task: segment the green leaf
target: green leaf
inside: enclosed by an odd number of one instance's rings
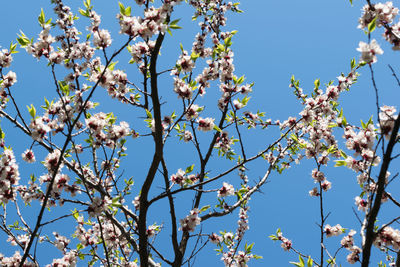
[[[180,29],[183,28],[177,25],[177,24],[180,20],[181,19],[177,19],[172,21],[171,21],[169,25],[170,28],[175,29]]]
[[[312,267],[313,263],[313,261],[309,255],[307,262],[307,267]]]
[[[232,44],[232,40],[231,42],[232,36],[231,34],[230,36],[229,36],[226,38],[224,40],[225,47],[230,47]]]
[[[373,124],[373,122],[372,117],[374,116],[371,116],[366,125],[366,127],[367,129],[369,125]]]
[[[18,43],[22,46],[20,47],[25,47],[29,44],[31,43],[31,42],[27,36],[21,31],[20,30],[20,35],[17,34],[18,38],[17,39]]]
[[[246,96],[246,98],[245,96],[241,102],[244,106],[246,106],[251,97]]]
[[[79,216],[79,212],[75,209],[71,211],[73,212],[72,213],[73,217],[77,220]]]
[[[171,20],[170,25],[172,24],[173,25],[177,24],[180,20],[181,19],[177,19],[172,21]]]
[[[186,173],[191,173],[193,170],[195,165],[194,164],[186,168],[185,173],[188,174]]]
[[[305,265],[305,263],[302,257],[299,255],[299,262],[289,262],[292,264],[298,267],[304,267]]]
[[[87,17],[89,17],[89,15],[86,9],[86,11],[82,10],[84,9],[80,9],[78,10],[81,15]]]
[[[270,235],[269,238],[274,241],[280,240],[277,238],[279,237],[277,237],[274,235]]]
[[[116,62],[111,62],[108,67],[109,70],[113,71],[115,67],[118,62],[119,61],[114,61]]]
[[[376,26],[377,15],[368,25],[368,32],[371,33],[375,30]]]
[[[131,8],[129,5],[125,10],[125,15],[127,16],[131,16]]]
[[[193,52],[192,51],[191,58],[194,62],[195,60],[196,62],[197,58],[201,57],[200,56],[200,54]],[[194,80],[193,80],[194,82],[196,81]]]
[[[356,62],[354,58],[351,60],[351,69],[354,69],[356,66]]]
[[[209,205],[205,205],[207,206],[204,206],[200,209],[199,213],[200,211],[200,213],[205,211],[209,209],[211,206]]]
[[[123,16],[125,12],[125,8],[124,5],[120,2],[118,2],[120,10],[120,12]]]
[[[5,138],[5,134],[3,130],[0,128],[0,140]]]
[[[38,18],[38,21],[41,27],[42,25],[42,28],[45,24],[45,15],[43,9],[41,9],[41,12]]]
[[[220,51],[220,53],[224,51],[225,51],[225,49],[224,45],[220,44],[218,44],[217,49],[219,53]]]
[[[223,132],[222,131],[217,125],[214,125],[213,129],[219,132]]]
[[[245,247],[246,254],[250,254],[252,249],[254,245],[254,243],[253,243],[249,245],[248,246],[246,242]]]
[[[33,105],[32,103],[31,106],[27,106],[29,113],[33,119],[34,118],[36,117],[36,110],[34,106]]]
[[[125,16],[131,16],[131,8],[130,6],[126,7],[120,2],[119,1],[120,14],[124,15]]]
[[[148,110],[146,108],[146,112],[147,118],[152,119],[152,113]]]
[[[342,122],[343,126],[346,126],[347,125],[347,121],[345,117],[343,116]]]
[[[338,160],[334,161],[337,163],[333,166],[335,167],[346,166],[347,164],[345,160]]]
[[[318,89],[320,85],[320,79],[316,79],[314,82],[315,88]]]
[[[91,9],[91,0],[85,0],[84,2],[84,6],[88,9]]]
[[[349,0],[350,4],[353,5],[353,0]]]
[[[171,31],[168,27],[167,30],[167,32],[171,35],[169,36],[173,36]]]
[[[70,91],[69,89],[69,85],[64,81],[59,81],[59,87],[61,91],[62,91],[64,95],[69,95]]]
[[[169,28],[174,29],[181,29],[183,28],[177,25],[170,25]]]
[[[305,264],[305,263],[302,257],[299,255],[299,261],[302,265],[303,267]]]
[[[304,265],[299,264],[301,263],[293,262],[289,262],[289,263],[294,265],[298,267],[304,267]]]
[[[112,203],[111,206],[119,208],[120,207],[122,207],[122,204],[118,202],[114,203]]]
[[[238,79],[237,80],[236,84],[242,84],[244,80],[245,80],[244,75],[242,76]]]
[[[16,51],[15,50],[17,46],[17,44],[14,44],[12,41],[10,44],[10,49],[9,49],[12,54],[13,52],[16,53],[18,52]]]

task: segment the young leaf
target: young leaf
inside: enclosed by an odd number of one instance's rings
[[[217,125],[214,125],[213,129],[219,132],[223,132],[222,131]]]
[[[368,25],[368,32],[371,33],[375,30],[376,26],[377,15]]]
[[[307,262],[307,267],[312,267],[313,263],[313,261],[309,255]]]
[[[200,213],[205,211],[209,209],[211,206],[209,205],[205,205],[207,206],[204,206],[200,209],[199,213],[200,211]]]
[[[186,168],[185,173],[188,174],[186,173],[191,173],[193,170],[195,165],[194,164]]]
[[[38,21],[41,27],[44,27],[45,23],[45,15],[43,9],[41,9],[41,12],[38,18]]]

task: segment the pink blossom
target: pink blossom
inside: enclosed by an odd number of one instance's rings
[[[222,188],[218,190],[218,197],[224,197],[232,195],[234,195],[234,187],[232,185],[225,182],[224,181]]]
[[[202,119],[204,118],[200,117],[197,119],[198,125],[198,129],[202,131],[209,131],[213,130],[214,126],[214,119],[212,118],[208,118]]]
[[[36,161],[35,155],[34,154],[32,150],[28,149],[23,153],[22,152],[22,156],[23,160],[29,163],[32,163]]]

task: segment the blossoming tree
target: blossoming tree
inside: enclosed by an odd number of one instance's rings
[[[102,26],[100,15],[96,13],[95,3],[85,0],[80,10],[72,10],[63,0],[52,0],[54,16],[40,12],[38,19],[41,30],[37,39],[29,37],[21,31],[16,42],[0,51],[1,123],[8,123],[15,128],[0,133],[2,151],[0,165],[0,228],[7,237],[10,246],[15,246],[14,255],[0,255],[1,266],[39,266],[47,263],[39,261],[40,246],[55,247],[61,254],[53,258],[49,266],[80,266],[84,265],[111,266],[192,266],[197,254],[207,246],[213,246],[225,266],[246,266],[250,260],[262,257],[253,253],[253,244],[246,243],[245,234],[249,229],[248,214],[252,198],[274,173],[284,173],[292,164],[311,159],[316,166],[310,171],[315,184],[308,193],[318,201],[320,217],[318,225],[320,254],[308,255],[305,248],[298,247],[278,229],[270,238],[280,243],[283,249],[299,255],[299,262],[291,262],[297,266],[337,266],[341,258],[369,267],[372,251],[385,262],[379,266],[400,266],[400,232],[395,226],[399,218],[395,213],[388,221],[378,221],[380,208],[384,202],[390,202],[399,208],[400,204],[390,187],[397,174],[389,169],[390,163],[397,158],[395,145],[399,142],[400,119],[394,106],[381,105],[373,68],[383,51],[374,37],[380,30],[395,51],[400,49],[400,24],[394,21],[399,11],[392,3],[374,3],[367,1],[359,21],[359,28],[368,36],[359,43],[360,61],[351,60],[351,70],[324,86],[317,79],[312,90],[304,90],[293,76],[289,84],[303,108],[291,117],[278,120],[267,118],[263,112],[246,110],[254,84],[245,82],[245,77],[235,72],[233,45],[236,31],[225,31],[228,12],[240,13],[239,4],[220,0],[168,0],[160,1],[136,0],[134,8],[120,3],[116,20],[119,24],[120,44],[114,44],[110,32]],[[328,164],[346,167],[354,171],[354,181],[361,186],[355,197],[355,218],[359,220],[359,229],[347,229],[328,220],[329,213],[324,210],[324,200],[332,185],[325,175]],[[13,57],[17,50],[26,52],[47,66],[52,79],[55,98],[44,100],[41,106],[28,103],[26,111],[13,96],[18,74],[13,71]],[[372,85],[376,92],[376,122],[372,119],[359,125],[347,121],[339,103],[340,96],[356,82],[360,68],[370,68]],[[180,56],[165,69],[157,68],[165,39],[181,28],[174,12],[178,4],[191,6],[199,27],[191,47],[181,46]],[[95,102],[95,93],[104,90],[115,103],[129,107],[130,116],[125,122],[112,112],[102,112],[101,102]],[[246,131],[253,128],[277,136],[273,141],[260,144],[259,151],[253,152],[247,146]],[[16,130],[29,140],[21,157],[15,154],[8,139]],[[174,168],[179,157],[166,151],[177,148],[191,150],[191,163]],[[236,230],[212,224],[233,213],[238,214]],[[249,177],[249,165],[259,161],[267,168],[257,177]],[[126,153],[139,154],[140,163],[134,168],[123,163],[130,160]],[[333,247],[326,246],[326,239],[340,234],[343,238]],[[20,175],[20,170],[34,165],[30,178]],[[143,142],[141,148],[149,153],[148,159],[134,146],[132,142]],[[85,29],[78,29],[77,20],[85,18],[88,25]],[[169,84],[160,86],[160,79],[169,74]],[[128,71],[118,68],[122,61],[130,63]],[[62,232],[54,226],[61,221],[67,222]],[[209,91],[220,91],[218,101]],[[400,85],[396,72],[391,68],[394,77]],[[374,246],[382,251],[370,250]]]

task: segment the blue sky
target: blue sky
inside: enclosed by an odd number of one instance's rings
[[[233,39],[234,62],[237,76],[245,75],[248,82],[256,82],[249,106],[245,109],[265,111],[267,117],[283,121],[290,116],[298,116],[301,107],[288,86],[292,75],[299,79],[304,90],[312,90],[314,80],[320,77],[322,85],[349,71],[351,58],[358,58],[360,54],[356,51],[359,41],[367,41],[367,36],[356,27],[363,1],[356,1],[352,7],[348,0],[324,1],[311,0],[307,1],[290,0],[286,1],[245,1],[239,6],[245,12],[241,14],[228,14],[227,30],[239,30]],[[301,165],[296,165],[281,175],[273,174],[260,193],[253,196],[249,216],[250,228],[245,237],[248,243],[255,242],[254,253],[262,255],[264,259],[251,261],[249,266],[292,266],[287,262],[297,260],[297,256],[283,251],[278,243],[274,243],[267,237],[280,227],[287,238],[291,239],[295,247],[306,254],[319,255],[318,202],[308,196],[308,192],[314,185],[310,173],[314,167],[311,162],[304,161]],[[31,103],[42,104],[44,95],[50,99],[56,95],[51,90],[50,70],[44,61],[39,62],[20,49],[20,53],[15,55],[12,70],[17,73],[18,82],[14,88],[15,97],[22,107]],[[327,168],[326,173],[333,187],[326,195],[326,211],[331,213],[328,223],[332,225],[339,223],[344,227],[359,229],[353,210],[355,196],[360,193],[353,171],[341,168]],[[20,29],[28,36],[36,38],[40,30],[36,19],[42,6],[47,16],[52,17],[49,1],[26,1],[16,0],[2,3],[3,14],[0,18],[1,32],[0,45],[7,48],[11,40],[15,40]],[[367,120],[372,115],[376,116],[375,100],[368,69],[364,68],[360,72],[359,82],[342,95],[341,101],[347,120],[357,124],[360,119]],[[181,18],[182,30],[174,31],[172,37],[168,35],[161,51],[159,69],[172,67],[179,54],[179,42],[189,51],[196,30],[195,23],[191,22],[191,9],[180,5],[173,19]],[[382,104],[396,105],[400,92],[386,64],[391,64],[397,71],[400,66],[397,53],[392,52],[381,36],[381,32],[377,30],[373,35],[385,52],[374,66]],[[141,168],[152,153],[151,142],[134,140],[128,143],[129,160],[121,165],[126,168],[134,165],[132,172],[138,178],[136,185],[141,185],[140,176],[145,172]],[[123,40],[118,35],[118,24],[115,16],[118,11],[118,1],[92,0],[95,10],[102,15],[102,27],[110,29],[115,45]],[[193,151],[175,143],[167,146],[167,161],[171,173],[194,163]],[[246,144],[253,153],[258,152],[277,136],[277,131],[265,132],[251,130],[246,135]],[[105,92],[97,92],[94,97],[102,104],[97,110],[114,111],[121,120],[133,121],[130,109],[112,100],[105,100]],[[0,126],[6,131],[6,142],[20,155],[30,143],[3,119]],[[202,230],[213,229],[235,231],[237,216],[237,210],[230,218],[207,221]],[[208,245],[197,258],[195,266],[201,266],[205,264],[223,265],[213,251],[213,245]],[[165,91],[165,100],[175,101],[171,78],[166,74],[161,79],[161,91]],[[250,166],[250,181],[257,181],[268,167],[260,162]],[[209,89],[202,103],[207,106],[215,105],[219,93]],[[27,177],[31,172],[40,175],[45,171],[21,163],[20,172]],[[149,222],[153,219],[159,223],[164,206],[152,209]],[[326,244],[334,251],[338,246],[341,238],[335,237]],[[2,246],[1,253],[8,255],[14,251],[12,247]],[[48,264],[51,257],[44,253],[38,257]],[[66,223],[55,224],[51,231],[63,228]],[[83,18],[79,23],[83,32],[87,21]],[[123,58],[118,58],[124,69],[129,67]],[[342,133],[338,132],[338,140],[343,148]],[[160,235],[160,241],[168,240],[168,234]],[[163,111],[172,111],[174,106],[167,106]],[[211,166],[227,166],[226,161]],[[182,206],[182,216],[189,211]],[[344,266],[345,251],[340,257]],[[382,212],[389,214],[393,211],[388,208]],[[168,251],[169,243],[165,242],[164,250]],[[73,4],[73,11],[77,12],[77,5]],[[33,205],[31,213],[33,219],[35,214]],[[123,1],[130,6],[134,1]],[[0,232],[0,240],[5,235]],[[394,1],[395,6],[400,1]]]

